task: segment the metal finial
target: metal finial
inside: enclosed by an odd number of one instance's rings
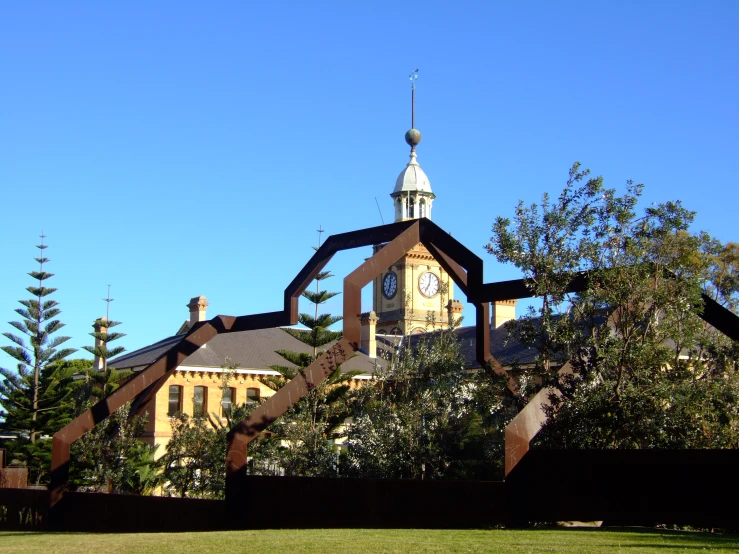
[[[411,128],[414,129],[415,127],[415,82],[418,77],[418,69],[414,69],[409,76],[411,82],[412,88],[412,123]]]
[[[107,304],[106,309],[106,320],[110,321],[109,320],[109,315],[110,303],[115,300],[111,298],[110,297],[110,290],[111,286],[109,283],[108,288],[108,293],[107,298],[103,299]]]

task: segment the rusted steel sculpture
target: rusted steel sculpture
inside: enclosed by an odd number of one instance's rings
[[[303,291],[338,251],[379,244],[388,243],[344,280],[344,338],[323,354],[299,375],[269,399],[229,434],[227,460],[227,491],[245,470],[246,448],[249,442],[312,388],[323,380],[341,363],[357,351],[360,343],[361,288],[420,243],[428,248],[476,308],[477,358],[480,364],[500,373],[505,373],[489,352],[489,300],[483,297],[482,260],[428,219],[401,222],[329,237],[285,290],[283,311],[237,317],[221,316],[196,324],[183,339],[115,392],[99,402],[54,435],[52,444],[51,501],[53,505],[62,497],[68,481],[71,444],[128,401],[133,400],[135,406],[142,407],[159,389],[175,369],[191,354],[217,334],[296,324],[298,320],[298,300]]]
[[[452,278],[476,309],[476,358],[483,368],[502,374],[507,374],[489,352],[490,331],[489,302],[531,297],[531,290],[523,280],[483,284],[483,264],[481,259],[428,219],[406,221],[329,237],[285,290],[283,311],[241,316],[217,316],[209,321],[197,323],[181,341],[125,384],[56,433],[53,438],[50,495],[52,506],[60,500],[67,486],[71,444],[129,400],[137,410],[143,408],[177,367],[191,354],[218,334],[297,324],[298,320],[298,300],[303,291],[337,251],[388,243],[344,280],[344,337],[263,404],[229,433],[227,459],[227,500],[231,491],[235,494],[244,475],[248,443],[358,350],[360,342],[361,289],[420,242],[426,247]],[[537,396],[538,400],[523,410],[532,417],[524,427],[526,432],[506,432],[506,474],[527,450],[529,442],[541,427],[543,420],[538,414],[546,395]],[[703,319],[735,340],[739,340],[739,318],[704,295]],[[571,281],[567,292],[583,291],[587,284],[587,274],[580,274]],[[509,376],[509,388],[515,392],[516,384]]]

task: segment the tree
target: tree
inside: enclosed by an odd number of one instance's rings
[[[225,412],[226,424],[222,424],[220,417],[214,413],[191,418],[185,414],[177,414],[171,418],[172,436],[167,445],[167,451],[161,459],[163,470],[161,481],[167,493],[183,497],[212,498],[218,499],[224,498],[227,437],[228,432],[250,414],[260,403],[254,402],[231,407],[229,411]],[[251,472],[261,473],[272,473],[268,470],[275,466],[277,441],[261,440],[251,442],[249,451]],[[222,366],[221,390],[228,387],[238,365],[227,358]]]
[[[145,429],[147,418],[130,413],[131,403],[127,403],[103,422],[99,424],[73,444],[72,454],[73,470],[72,482],[82,491],[142,494],[151,494],[161,481],[160,470],[162,463],[154,458],[158,446],[151,446],[139,440]]]
[[[32,479],[37,482],[42,479],[48,465],[49,449],[46,439],[70,420],[69,403],[71,372],[58,368],[57,364],[76,350],[69,348],[59,348],[70,338],[65,336],[51,337],[65,325],[55,318],[60,314],[57,302],[48,298],[56,289],[46,287],[44,283],[54,275],[44,270],[44,264],[50,261],[44,256],[45,246],[42,235],[42,244],[36,247],[41,251],[40,257],[34,259],[39,263],[39,270],[28,273],[38,283],[26,288],[33,298],[19,301],[23,307],[15,310],[22,320],[9,322],[13,327],[28,338],[10,333],[2,333],[14,345],[1,347],[3,351],[18,362],[16,371],[0,368],[2,379],[0,386],[0,404],[3,408],[1,428],[5,431],[19,434],[18,438],[11,446],[14,455],[30,466]]]
[[[352,372],[343,373],[338,367],[329,377],[313,389],[276,422],[272,425],[271,430],[284,441],[279,453],[279,465],[286,475],[317,476],[336,476],[338,458],[334,441],[348,413],[348,400],[351,379],[358,373]],[[343,318],[326,314],[319,314],[319,306],[339,293],[320,290],[320,283],[333,275],[329,272],[320,272],[316,278],[316,292],[305,291],[302,296],[314,305],[314,315],[300,313],[299,322],[309,330],[286,328],[286,332],[313,348],[313,354],[281,350],[276,352],[298,369],[282,366],[270,366],[283,376],[277,379],[264,378],[264,382],[276,390],[312,363],[321,353],[320,348],[341,338],[342,332],[329,330],[330,326]]]
[[[497,447],[499,435],[495,420],[502,407],[500,378],[491,372],[467,372],[459,343],[452,329],[424,335],[414,346],[407,345],[391,362],[387,370],[378,370],[372,382],[358,391],[356,400],[352,405],[352,423],[349,427],[344,472],[350,476],[377,478],[430,479],[468,478],[489,479],[498,476],[501,472]]]
[[[559,392],[551,395],[547,426],[537,442],[553,446],[600,448],[695,447],[722,447],[739,444],[739,414],[733,407],[737,398],[736,345],[707,327],[699,317],[702,307],[701,292],[705,290],[729,306],[735,306],[737,273],[733,246],[722,246],[706,234],[689,232],[695,216],[677,201],[651,205],[640,216],[636,209],[644,187],[628,182],[624,196],[603,187],[602,177],[592,178],[575,163],[563,191],[554,203],[545,195],[540,206],[518,206],[513,224],[507,218],[497,218],[487,250],[502,262],[512,263],[521,269],[540,305],[508,327],[518,339],[539,351],[535,369],[524,377],[523,396],[547,384]],[[576,295],[565,294],[565,285],[581,270],[589,273],[588,289]],[[554,371],[566,361],[574,369],[571,376],[557,377]]]
[[[110,343],[124,337],[125,333],[107,331],[111,328],[120,324],[120,322],[109,321],[107,317],[103,317],[96,320],[94,326],[94,332],[89,334],[96,340],[94,346],[83,346],[83,348],[94,355],[99,366],[86,370],[86,383],[90,398],[94,401],[100,400],[115,391],[120,386],[120,382],[133,373],[129,370],[120,371],[108,366],[108,360],[124,352],[125,348],[121,346],[109,348]]]

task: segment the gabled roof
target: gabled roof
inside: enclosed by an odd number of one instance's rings
[[[538,350],[521,344],[513,334],[509,333],[505,326],[490,329],[490,351],[494,358],[504,367],[509,367],[515,364],[525,365],[534,363]],[[481,367],[476,357],[476,330],[474,326],[456,328],[453,332],[460,343],[460,352],[465,360],[465,368],[476,368]],[[415,348],[421,340],[433,340],[433,336],[440,332],[410,335],[401,347]]]
[[[147,366],[163,355],[173,346],[179,343],[186,335],[175,335],[164,339],[145,347],[129,353],[124,354],[108,361],[109,365],[118,369],[130,369]]]
[[[313,353],[312,348],[286,332],[281,328],[262,329],[217,335],[184,360],[180,367],[221,367],[228,358],[242,369],[267,369],[272,365],[279,365],[294,368],[292,364],[277,354],[275,350],[286,350],[296,352]],[[130,369],[145,366],[152,362],[169,348],[184,338],[185,334],[173,336],[133,352],[111,360],[109,364],[117,369]],[[367,374],[374,373],[376,360],[370,358],[365,354],[360,352],[342,365],[343,372],[360,371]],[[382,366],[387,363],[378,357],[377,363]],[[322,351],[331,347],[332,343],[321,347]]]

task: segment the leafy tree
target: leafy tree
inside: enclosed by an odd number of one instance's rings
[[[428,479],[453,478],[491,478],[499,473],[497,447],[499,438],[495,420],[502,407],[499,378],[488,372],[465,372],[465,359],[460,353],[460,345],[453,331],[445,330],[424,336],[414,348],[404,348],[386,370],[378,370],[371,384],[360,389],[352,406],[352,423],[349,427],[343,470],[346,474],[359,477]]]
[[[50,445],[45,440],[70,420],[70,387],[72,372],[58,367],[58,363],[75,351],[70,348],[59,348],[70,338],[65,336],[51,337],[65,325],[55,318],[60,314],[57,302],[48,298],[56,289],[46,287],[44,283],[54,275],[44,270],[44,265],[49,261],[44,255],[45,246],[43,242],[38,247],[42,254],[36,260],[39,264],[39,270],[28,273],[38,283],[27,288],[32,298],[20,301],[22,307],[15,310],[22,320],[9,322],[13,327],[28,338],[10,333],[2,333],[14,345],[1,347],[3,351],[18,362],[15,372],[1,367],[0,400],[3,410],[1,427],[3,431],[17,433],[19,438],[10,445],[15,458],[29,465],[32,481],[39,482],[45,474],[50,454]]]
[[[695,215],[677,202],[654,204],[639,215],[636,208],[644,187],[628,182],[624,196],[604,187],[601,177],[586,179],[589,173],[575,164],[562,194],[553,202],[546,194],[540,206],[517,206],[514,222],[498,217],[488,251],[504,262],[510,262],[520,268],[541,305],[508,326],[518,339],[539,352],[535,370],[522,373],[523,396],[543,385],[555,386],[559,394],[552,394],[545,432],[539,435],[539,443],[553,446],[601,448],[693,447],[725,447],[739,444],[739,414],[733,407],[737,398],[736,345],[710,328],[699,318],[703,290],[730,307],[736,306],[736,248],[731,245],[722,246],[706,234],[689,232]],[[589,272],[588,289],[578,295],[565,294],[565,286],[580,270]],[[557,377],[554,370],[568,361],[573,369],[572,376]]]
[[[153,447],[139,440],[145,429],[147,418],[130,413],[130,403],[129,402],[73,444],[72,457],[73,481],[79,489],[84,491],[142,494],[151,494],[161,481],[160,470],[162,465],[155,457],[157,446]]]
[[[179,413],[171,418],[172,434],[167,446],[167,451],[161,460],[164,466],[163,477],[166,489],[181,497],[189,496],[199,498],[213,497],[215,491],[223,491],[225,486],[225,443],[209,423],[207,418],[199,417],[190,418],[187,414]]]
[[[227,437],[228,431],[244,419],[259,405],[255,402],[231,407],[230,411],[225,413],[226,423],[222,423],[218,414],[207,414],[203,417],[191,418],[185,414],[178,414],[171,418],[172,436],[167,446],[167,451],[161,460],[164,469],[161,478],[165,491],[170,494],[182,497],[215,498],[224,498]],[[273,473],[276,462],[277,441],[265,436],[264,440],[260,439],[250,444],[249,451],[251,473]],[[227,358],[222,366],[223,370],[220,389],[228,387],[238,365]]]

